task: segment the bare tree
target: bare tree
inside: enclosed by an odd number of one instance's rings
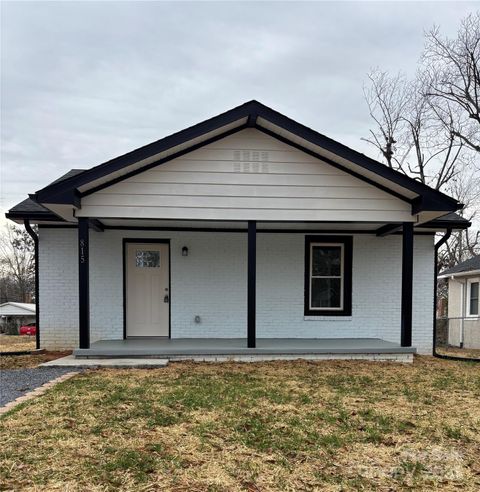
[[[462,22],[457,37],[452,39],[442,36],[438,27],[434,27],[431,31],[426,34],[426,44],[423,56],[423,68],[425,83],[425,94],[429,99],[438,117],[446,126],[450,127],[455,137],[476,152],[480,152],[480,11],[467,16]],[[452,122],[449,116],[452,112],[458,115]]]
[[[405,77],[400,73],[392,77],[387,73],[377,69],[368,74],[369,82],[369,86],[364,86],[364,96],[369,108],[370,115],[376,124],[374,129],[370,129],[370,137],[363,139],[378,149],[385,159],[388,166],[395,169],[401,169],[401,163],[397,156],[397,140],[402,132],[403,124],[403,118],[408,101],[407,93],[407,85]]]
[[[364,139],[375,147],[383,158],[387,166],[404,173],[436,189],[449,193],[466,206],[459,213],[474,224],[473,229],[455,233],[440,253],[439,263],[441,268],[446,268],[480,253],[480,232],[474,230],[480,219],[479,205],[480,199],[480,66],[480,12],[469,16],[462,22],[457,38],[452,40],[441,36],[439,29],[435,28],[426,34],[426,45],[419,70],[413,80],[409,81],[401,73],[394,75],[376,69],[368,75],[369,85],[364,90],[365,97],[373,123],[370,136]]]
[[[395,169],[437,189],[444,189],[458,173],[462,165],[463,154],[461,148],[465,145],[454,136],[452,128],[440,123],[424,91],[422,78],[418,76],[414,81],[407,81],[402,74],[391,75],[376,69],[369,74],[370,86],[363,89],[370,114],[375,124],[374,129],[370,130],[370,137],[364,139],[378,149],[389,167]]]
[[[33,240],[23,228],[9,224],[2,232],[0,239],[0,276],[1,288],[0,297],[5,300],[21,302],[31,302],[34,295],[34,272],[35,266],[34,247]]]
[[[459,212],[462,216],[473,224],[477,224],[480,219],[480,181],[474,167],[467,165],[465,170],[454,179],[451,184],[451,194],[460,202],[464,204],[464,208]],[[452,267],[474,255],[480,254],[480,230],[473,227],[464,231],[458,231],[453,233],[450,239],[439,252],[439,271]]]

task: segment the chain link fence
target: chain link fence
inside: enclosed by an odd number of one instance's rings
[[[436,338],[435,343],[436,353],[439,355],[469,359],[480,360],[480,317],[441,317],[436,319]]]

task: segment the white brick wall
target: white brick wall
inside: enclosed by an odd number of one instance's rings
[[[68,229],[39,229],[39,289],[40,311],[40,328],[41,346],[48,349],[69,348],[78,345],[78,264],[76,230]]]
[[[265,234],[258,237],[257,296],[257,331],[259,337],[290,337],[313,338],[350,337],[376,337],[400,343],[401,277],[401,236],[388,236],[383,238],[367,235],[354,236],[353,248],[352,299],[352,316],[347,318],[337,317],[304,317],[304,239],[303,235]],[[415,236],[414,266],[413,343],[420,352],[431,353],[432,343],[433,301],[433,275],[434,261],[433,238],[429,236]]]
[[[90,252],[91,340],[123,337],[123,288],[122,237],[171,239],[171,284],[172,337],[243,337],[246,332],[246,234],[234,233],[106,231],[101,233],[90,233]],[[401,247],[401,236],[377,237],[362,235],[354,236],[352,317],[346,318],[305,318],[303,314],[304,296],[304,236],[300,234],[259,234],[257,246],[257,337],[378,337],[397,343],[400,339]],[[42,346],[49,348],[70,348],[78,344],[78,299],[76,229],[40,229],[40,291]],[[432,341],[433,277],[433,237],[415,235],[413,343],[420,352],[430,353]],[[185,244],[189,249],[189,257],[181,257],[181,249]],[[199,325],[193,321],[197,314],[203,319]]]

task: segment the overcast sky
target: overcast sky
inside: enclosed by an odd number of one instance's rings
[[[88,168],[231,108],[251,99],[255,99],[347,145],[376,157],[361,139],[368,131],[370,123],[362,92],[367,72],[374,67],[413,74],[423,46],[423,33],[437,23],[444,34],[454,36],[461,18],[478,8],[479,2],[393,3],[389,2],[313,3],[88,2],[38,2],[2,2],[1,116],[2,120],[1,177],[1,207],[3,212],[71,168]]]

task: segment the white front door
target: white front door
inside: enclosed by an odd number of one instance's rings
[[[169,304],[170,300],[169,283],[169,245],[165,243],[127,243],[126,257],[126,337],[134,337],[169,336]]]

